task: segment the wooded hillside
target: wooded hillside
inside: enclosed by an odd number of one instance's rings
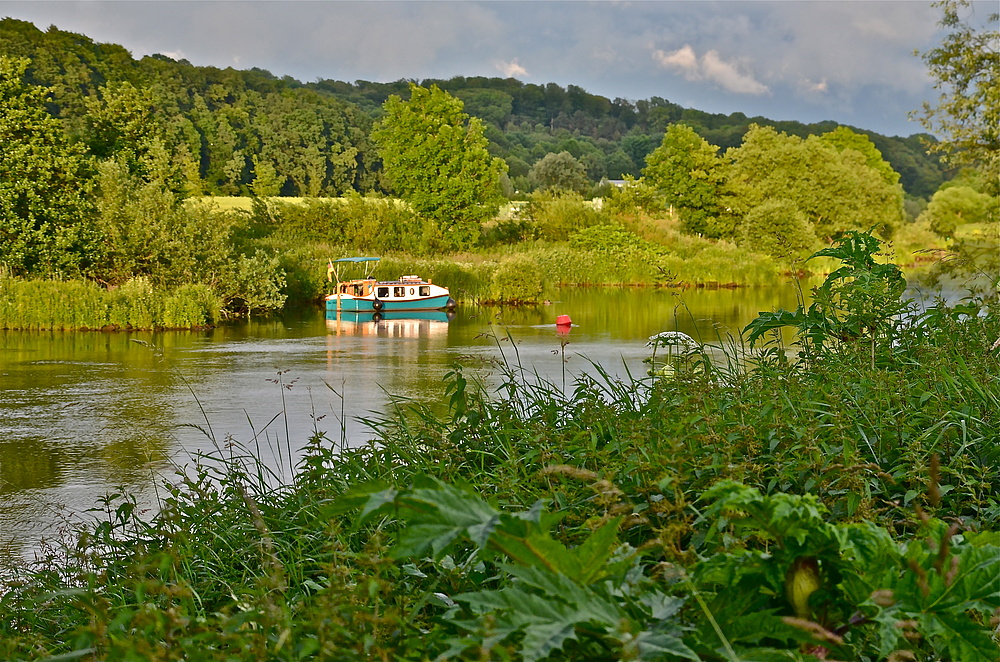
[[[381,115],[383,102],[392,94],[408,97],[409,81],[383,82],[322,80],[308,84],[259,69],[239,70],[200,66],[158,55],[136,59],[120,45],[96,43],[88,37],[51,27],[44,32],[28,22],[8,18],[0,20],[0,54],[30,59],[26,81],[53,89],[47,110],[64,121],[74,140],[94,140],[92,119],[96,111],[114,112],[122,104],[121,83],[143,91],[140,113],[158,125],[169,152],[186,175],[183,185],[189,194],[232,195],[249,192],[254,181],[260,194],[335,196],[351,190],[363,192],[384,189],[378,157],[368,137],[374,119]],[[834,121],[815,124],[782,122],[736,113],[723,116],[685,108],[657,96],[644,100],[608,99],[573,86],[527,84],[514,79],[458,76],[449,80],[419,80],[421,86],[437,85],[463,101],[466,112],[483,120],[493,155],[503,158],[509,167],[510,193],[534,189],[528,172],[546,155],[567,152],[582,163],[591,182],[639,174],[669,125],[682,122],[694,128],[706,141],[722,150],[738,146],[752,123],[801,137],[826,133],[839,126]],[[928,198],[948,176],[936,155],[926,154],[925,142],[931,136],[887,137],[855,127],[856,132],[867,135],[901,177],[900,182],[910,196]]]

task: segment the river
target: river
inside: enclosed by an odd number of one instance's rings
[[[796,288],[788,286],[731,290],[676,290],[653,288],[565,288],[546,306],[496,308],[460,306],[451,319],[441,313],[416,319],[328,320],[319,308],[291,312],[281,317],[227,324],[211,330],[179,332],[0,332],[0,556],[24,554],[81,519],[100,497],[121,487],[139,496],[140,504],[153,509],[156,487],[199,455],[235,441],[252,450],[279,473],[290,475],[301,449],[315,429],[325,431],[333,443],[364,444],[374,435],[361,419],[388,415],[397,397],[432,402],[443,400],[443,377],[457,361],[489,383],[499,361],[560,385],[599,365],[615,376],[645,375],[648,336],[667,330],[679,330],[714,346],[731,334],[736,335],[759,311],[795,307]],[[572,327],[555,326],[557,315],[570,315]]]

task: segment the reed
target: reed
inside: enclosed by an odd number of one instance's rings
[[[193,328],[211,325],[216,321],[222,303],[206,285],[185,285],[171,291],[158,290],[143,278],[134,279],[113,290],[108,290],[93,282],[81,280],[27,280],[0,276],[0,328],[27,330],[51,330]]]

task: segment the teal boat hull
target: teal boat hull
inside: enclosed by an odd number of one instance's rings
[[[339,302],[336,296],[326,299],[326,312],[335,312],[339,310],[343,312],[387,312],[433,310],[438,310],[453,307],[454,303],[448,294],[418,299],[393,301],[368,298],[340,297]]]

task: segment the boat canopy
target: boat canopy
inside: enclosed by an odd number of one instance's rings
[[[374,264],[381,259],[378,257],[351,257],[328,261],[327,276],[329,281],[333,281],[335,276],[338,283],[341,279],[338,270],[334,265],[338,263],[365,263],[364,269],[365,271],[365,278],[368,279],[372,277],[371,275],[375,268]]]

